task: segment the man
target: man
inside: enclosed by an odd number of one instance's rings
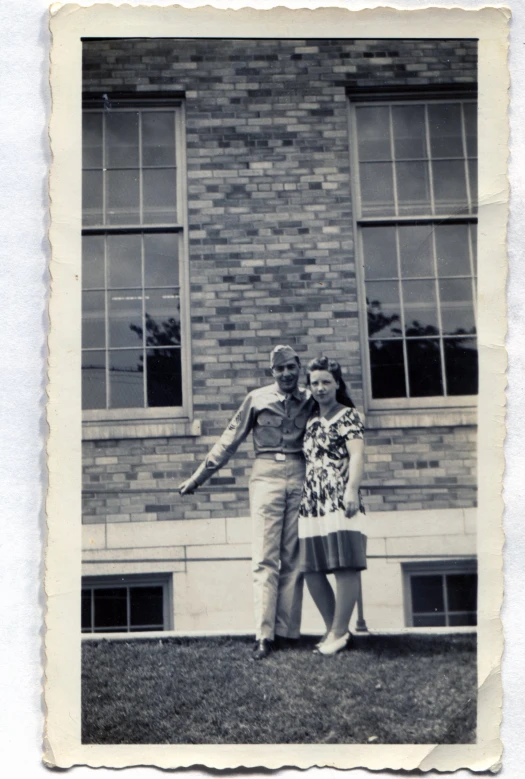
[[[250,392],[227,428],[199,468],[179,488],[181,495],[191,494],[226,463],[252,431],[256,458],[251,473],[249,490],[252,521],[252,548],[256,639],[252,659],[264,659],[275,645],[290,645],[299,637],[302,601],[303,577],[299,570],[298,514],[305,472],[302,444],[306,425],[313,403],[309,392],[298,387],[301,365],[298,355],[289,345],[278,345],[271,351],[270,362],[274,384]]]

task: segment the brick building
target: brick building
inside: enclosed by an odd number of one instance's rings
[[[476,567],[475,552],[477,354],[475,336],[477,42],[470,40],[299,40],[115,39],[84,41],[83,270],[83,453],[84,479],[83,628],[86,632],[116,630],[252,630],[249,510],[246,492],[252,447],[248,442],[216,477],[193,497],[180,498],[174,487],[201,461],[248,391],[269,381],[268,354],[275,343],[290,342],[306,360],[324,352],[340,361],[367,427],[364,493],[369,525],[369,568],[362,578],[365,617],[370,630],[475,624]],[[321,628],[314,606],[305,602],[303,629]]]

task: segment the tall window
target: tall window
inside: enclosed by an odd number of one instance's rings
[[[89,105],[85,108],[83,122],[83,264],[82,395],[84,409],[104,409],[178,407],[183,406],[184,340],[181,319],[181,291],[184,251],[183,154],[181,106],[170,102],[158,104],[147,100]]]
[[[366,331],[366,362],[368,370],[370,408],[470,404],[477,391],[476,294],[476,244],[477,184],[476,103],[469,100],[434,100],[425,102],[400,100],[395,102],[352,103],[354,145],[355,213],[358,230],[358,248],[363,288],[363,327]]]

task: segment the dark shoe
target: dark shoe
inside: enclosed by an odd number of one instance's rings
[[[262,639],[255,642],[255,643],[252,655],[252,660],[261,660],[265,658],[269,655],[273,648],[273,642],[267,639]]]
[[[293,650],[298,648],[299,638],[292,638],[275,635],[275,648],[278,650]]]

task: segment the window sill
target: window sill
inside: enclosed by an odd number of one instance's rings
[[[434,409],[421,410],[377,411],[369,411],[365,418],[365,426],[369,429],[445,427],[464,426],[477,426],[477,410],[473,408],[465,408],[447,409],[440,410]]]
[[[201,424],[199,419],[191,421],[180,417],[146,418],[141,419],[123,420],[84,420],[82,427],[82,440],[101,440],[134,438],[138,439],[151,438],[197,437],[201,435]]]

